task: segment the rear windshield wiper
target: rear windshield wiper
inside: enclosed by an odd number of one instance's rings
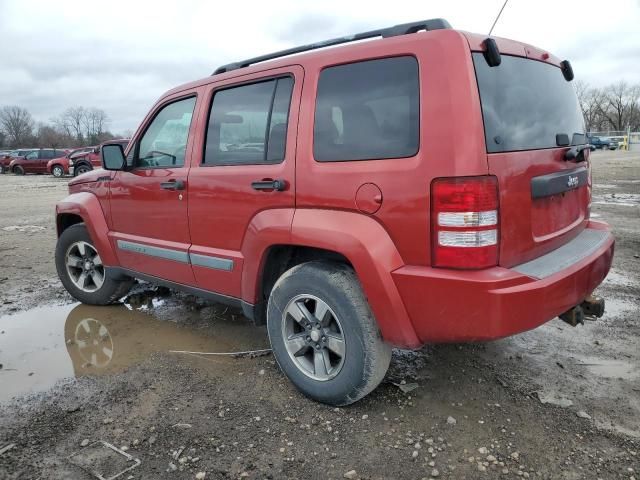
[[[580,162],[585,160],[584,154],[584,150],[589,149],[590,145],[586,143],[573,144],[578,141],[584,142],[584,134],[576,133],[573,134],[573,139],[569,141],[569,135],[562,133],[560,133],[556,135],[556,145],[570,147],[564,154],[564,160],[571,161]]]
[[[585,160],[584,151],[591,148],[589,144],[582,144],[578,145],[574,145],[566,151],[564,155],[564,159],[568,161],[581,162]]]

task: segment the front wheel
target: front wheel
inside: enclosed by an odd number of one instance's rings
[[[383,379],[390,363],[391,347],[383,341],[374,318],[354,271],[348,265],[326,262],[309,262],[297,266],[284,273],[276,283],[270,295],[267,308],[267,328],[274,355],[281,369],[298,389],[307,396],[320,402],[338,406],[347,405],[357,401],[375,389]]]
[[[52,169],[52,175],[57,178],[61,178],[64,174],[64,171],[62,167],[58,165],[54,165]]]
[[[75,170],[75,176],[77,176],[92,170],[92,168],[85,164],[80,164],[82,165],[77,166]]]
[[[13,173],[16,175],[24,175],[25,173],[25,171],[23,167],[18,165],[13,167]]]
[[[114,278],[105,267],[99,254],[84,224],[80,223],[67,228],[60,236],[56,245],[55,258],[57,273],[65,289],[75,298],[83,303],[95,305],[105,305],[113,303],[128,292],[132,284],[132,279],[125,277]]]

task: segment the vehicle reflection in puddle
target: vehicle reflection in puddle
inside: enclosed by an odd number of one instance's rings
[[[263,329],[257,328],[241,316],[214,312],[218,306],[199,305],[195,308],[187,303],[169,302],[175,305],[156,310],[152,307],[163,306],[164,300],[155,298],[148,302],[104,307],[98,307],[80,304],[41,307],[0,318],[0,403],[19,395],[49,389],[60,379],[77,376],[113,373],[140,362],[153,353],[180,350],[204,352],[230,352],[269,348],[268,341]],[[222,362],[234,363],[233,357],[216,357],[214,368]]]

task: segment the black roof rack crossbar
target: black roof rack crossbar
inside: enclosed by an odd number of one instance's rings
[[[450,24],[444,19],[438,18],[397,25],[390,27],[360,33],[296,47],[224,65],[216,69],[213,74],[214,75],[238,69],[247,67],[253,64],[262,62],[286,56],[331,46],[377,37],[385,38],[414,33],[423,30],[427,31],[443,29],[451,29]]]

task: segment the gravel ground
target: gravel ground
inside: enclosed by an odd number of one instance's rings
[[[52,208],[66,193],[66,180],[40,176],[0,176],[4,194],[0,199],[0,460],[0,478],[81,479],[94,478],[76,464],[100,465],[111,474],[132,464],[124,456],[93,443],[104,440],[140,460],[141,464],[118,478],[250,478],[367,478],[451,478],[640,479],[640,274],[640,154],[635,152],[596,152],[592,155],[594,184],[593,214],[612,224],[617,240],[613,270],[597,293],[607,298],[607,312],[602,320],[572,329],[557,319],[529,333],[483,344],[428,346],[419,351],[394,351],[391,369],[384,383],[364,400],[348,408],[335,409],[304,399],[281,374],[270,355],[225,357],[169,353],[173,350],[223,352],[265,348],[268,344],[264,328],[253,327],[237,311],[139,283],[123,306],[96,308],[75,304],[58,283],[53,263],[55,236]]]

